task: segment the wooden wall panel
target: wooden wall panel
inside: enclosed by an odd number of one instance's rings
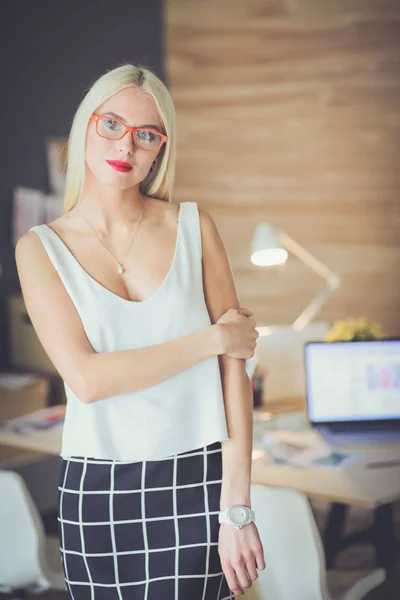
[[[252,308],[260,325],[286,324],[292,321],[324,283],[293,257],[282,269],[269,270],[257,268],[249,262],[250,242],[257,222],[270,221],[282,228],[340,275],[343,286],[331,298],[317,317],[331,321],[348,316],[361,316],[380,321],[388,334],[400,334],[400,173],[400,3],[383,0],[175,0],[167,0],[167,71],[178,118],[178,159],[175,201],[194,200],[214,216],[229,254],[241,303]]]

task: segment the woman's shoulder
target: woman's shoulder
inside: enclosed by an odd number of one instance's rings
[[[150,197],[146,197],[146,201],[153,212],[159,216],[163,220],[170,220],[176,221],[179,215],[181,204],[184,204],[184,202],[170,202],[156,198]]]
[[[67,232],[74,229],[78,223],[80,219],[77,219],[77,211],[73,209],[61,215],[52,221],[46,223],[49,228],[53,229],[57,233],[61,233]]]

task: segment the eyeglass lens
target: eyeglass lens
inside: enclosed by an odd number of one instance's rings
[[[123,124],[111,118],[100,118],[98,121],[98,133],[102,136],[112,139],[120,138],[126,130]],[[161,136],[154,132],[147,129],[138,129],[135,133],[135,142],[140,147],[147,150],[157,150],[162,142]]]

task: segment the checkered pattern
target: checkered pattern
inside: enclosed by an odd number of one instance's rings
[[[58,520],[61,555],[67,589],[72,600],[233,600],[234,596],[229,587],[222,569],[218,552],[218,517],[222,475],[222,454],[221,441],[208,446],[156,460],[133,462],[77,457],[63,458],[60,483],[58,490]]]

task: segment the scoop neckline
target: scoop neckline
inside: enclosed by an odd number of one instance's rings
[[[129,300],[120,296],[107,288],[98,281],[87,272],[58,234],[47,224],[43,224],[55,237],[71,257],[78,267],[94,284],[114,298],[115,298],[128,305],[142,305],[149,302],[158,295],[166,284],[173,270],[177,257],[181,234],[182,206],[184,203],[179,204],[177,223],[178,222],[174,253],[172,261],[168,271],[160,286],[147,298],[139,301],[133,300]]]

